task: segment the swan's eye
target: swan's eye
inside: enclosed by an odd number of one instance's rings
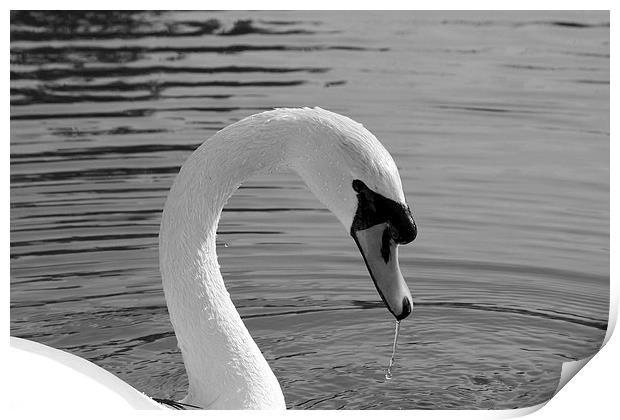
[[[402,244],[406,244],[414,240],[417,235],[417,228],[409,207],[401,206],[395,211],[389,221],[390,233],[393,240],[397,243]]]
[[[395,226],[390,223],[389,222],[388,227],[390,236],[395,242],[399,243],[399,242],[401,239],[400,231]]]
[[[410,208],[407,206],[387,198],[371,190],[363,181],[355,179],[352,184],[352,187],[357,194],[358,198],[358,207],[351,228],[351,235],[356,231],[364,230],[381,223],[388,223],[389,236],[397,243],[405,244],[414,240],[417,235],[417,228],[412,216]]]

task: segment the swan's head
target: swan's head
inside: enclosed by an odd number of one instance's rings
[[[398,245],[408,243],[414,240],[417,235],[417,228],[408,205],[391,199],[371,189],[362,180],[356,179],[352,181],[352,188],[357,194],[357,208],[350,229],[350,233],[359,248],[376,288],[390,312],[399,320],[406,318],[412,312],[413,306],[412,298],[408,287],[401,273],[398,260]]]
[[[314,109],[320,115],[313,120],[317,127],[312,126],[313,137],[320,136],[316,141],[308,142],[302,146],[300,164],[296,165],[298,171],[314,194],[336,215],[357,244],[378,292],[389,310],[399,320],[405,319],[412,311],[413,303],[409,289],[401,273],[398,260],[398,245],[412,242],[417,234],[417,228],[405,198],[399,173],[392,157],[377,139],[360,124],[346,117],[326,111]]]

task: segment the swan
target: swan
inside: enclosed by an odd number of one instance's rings
[[[198,147],[182,166],[171,188],[163,210],[159,239],[160,272],[166,301],[189,381],[188,393],[180,403],[209,409],[286,409],[285,400],[277,379],[245,326],[228,293],[220,271],[216,253],[216,232],[222,209],[229,198],[242,183],[253,175],[287,168],[297,173],[318,199],[337,217],[356,243],[378,292],[387,308],[398,321],[411,315],[413,307],[411,294],[399,268],[398,246],[412,241],[417,236],[417,228],[405,197],[397,167],[392,157],[372,133],[350,118],[317,107],[313,108],[280,108],[247,117],[222,129]],[[143,394],[132,388],[140,405],[145,404]],[[161,406],[153,400],[153,407]]]

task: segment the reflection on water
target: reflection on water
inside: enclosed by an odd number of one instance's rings
[[[397,373],[385,382],[385,367],[391,348],[393,319],[381,303],[353,243],[337,221],[290,172],[254,178],[234,195],[224,211],[218,233],[218,255],[229,291],[247,325],[281,383],[289,408],[516,408],[541,403],[554,393],[562,362],[585,357],[598,349],[606,331],[609,294],[609,14],[564,12],[461,13],[217,12],[11,12],[11,333],[69,351],[93,361],[151,396],[181,398],[188,384],[165,306],[158,269],[157,240],[161,210],[168,190],[182,162],[204,140],[223,127],[250,114],[275,107],[316,105],[353,117],[375,133],[395,157],[421,232],[415,242],[400,249],[401,266],[414,295],[415,312],[400,329]]]

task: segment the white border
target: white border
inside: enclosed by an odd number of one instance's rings
[[[616,401],[617,393],[614,386],[618,378],[618,362],[615,357],[620,347],[618,339],[610,336],[616,323],[618,308],[618,290],[615,278],[618,270],[614,252],[617,248],[616,225],[612,216],[610,225],[611,256],[611,298],[609,328],[605,339],[607,344],[583,369],[578,379],[571,381],[542,409],[530,415],[532,419],[564,418],[569,419],[582,419],[586,416],[597,418],[609,418],[611,413],[618,412]],[[368,3],[317,0],[296,2],[267,0],[256,2],[233,0],[225,2],[185,1],[168,2],[154,1],[133,1],[81,2],[61,0],[52,3],[28,0],[17,2],[7,2],[11,9],[44,9],[50,6],[61,9],[171,9],[238,9],[247,10],[266,9],[333,10],[354,8],[371,10],[377,3]],[[416,9],[420,10],[463,9],[494,10],[611,10],[611,50],[616,46],[614,1],[591,0],[587,2],[571,1],[526,0],[518,1],[487,1],[471,0],[467,2],[441,1],[410,2],[385,0],[379,3],[382,9]],[[506,416],[507,412],[471,411],[417,411],[413,413],[406,411],[390,411],[388,415],[397,417],[436,418],[498,418]],[[10,126],[6,117],[5,140],[2,145],[6,161],[4,182],[2,189],[5,199],[2,209],[8,238],[10,234],[9,180],[10,176]],[[614,169],[613,162],[617,162],[617,143],[611,139],[611,190],[610,203],[613,216],[618,208],[617,191],[618,171]],[[283,416],[314,416],[317,412],[289,411],[284,414],[235,412],[235,416],[251,416],[255,418],[271,418]],[[320,413],[329,417],[339,415],[362,417],[384,415],[373,411],[350,411],[345,413],[327,412]],[[9,321],[9,281],[6,281],[2,291],[6,304],[2,316],[6,318],[4,324],[8,333]],[[2,355],[9,372],[8,377],[19,374],[19,366],[13,366],[6,357],[8,349],[8,335],[2,350]],[[4,268],[6,279],[10,279],[10,242],[5,240],[2,245],[6,264]],[[7,28],[4,32],[5,57],[9,56],[10,18],[7,12]],[[109,416],[104,407],[96,407],[89,413],[89,417],[100,418]],[[615,84],[611,82],[611,111],[615,108]],[[613,50],[611,56],[611,75],[616,67],[617,55]],[[66,417],[68,413],[55,413],[47,412],[46,418]],[[5,99],[9,97],[10,81],[4,84]],[[70,389],[69,384],[63,383],[62,378],[58,378],[58,387]],[[611,119],[611,133],[616,133],[616,122]],[[37,405],[34,397],[31,409],[46,409]],[[231,415],[219,412],[210,412],[209,416]],[[8,111],[5,115],[10,115],[9,100],[4,100]],[[127,412],[131,417],[147,414]],[[13,419],[20,413],[12,413]],[[30,416],[26,410],[22,415]],[[157,415],[149,411],[149,416]],[[565,366],[567,372],[572,368]],[[10,380],[4,383],[10,386]]]
[[[555,0],[504,0],[500,2],[491,0],[469,0],[465,2],[453,0],[384,0],[380,2],[343,0],[299,0],[295,1],[275,0],[234,0],[220,1],[180,0],[174,1],[142,0],[118,1],[120,0],[80,2],[73,0],[58,0],[52,3],[39,0],[32,0],[12,1],[6,1],[10,9],[24,10],[29,9],[80,9],[103,10],[107,9],[172,10],[609,10],[613,9],[614,0],[595,0],[585,1],[567,0],[563,1]]]

